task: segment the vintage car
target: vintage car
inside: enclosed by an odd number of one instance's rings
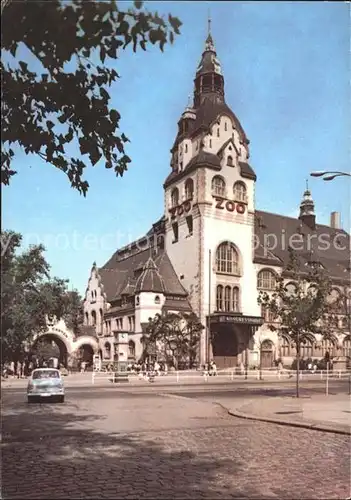
[[[63,381],[59,370],[52,368],[39,368],[34,370],[28,380],[27,393],[27,399],[29,403],[40,401],[43,399],[54,399],[63,404],[65,395]]]

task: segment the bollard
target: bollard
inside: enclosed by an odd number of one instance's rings
[[[179,381],[179,372],[177,370],[176,380],[178,384]]]

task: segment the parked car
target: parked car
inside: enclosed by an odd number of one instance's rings
[[[50,368],[39,368],[32,371],[31,375],[28,380],[27,393],[27,397],[28,403],[39,401],[43,399],[55,399],[62,403],[64,402],[64,397],[65,397],[63,380],[58,369]]]

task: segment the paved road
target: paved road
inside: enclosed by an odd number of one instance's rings
[[[221,407],[207,400],[216,397],[211,391],[191,399],[180,391],[169,393],[148,387],[145,391],[125,388],[114,391],[94,388],[87,390],[67,389],[67,402],[63,405],[26,405],[22,391],[8,389],[3,391],[3,454],[2,495],[4,499],[21,498],[73,498],[222,498],[343,499],[350,494],[349,470],[350,458],[349,438],[342,436],[231,418]]]

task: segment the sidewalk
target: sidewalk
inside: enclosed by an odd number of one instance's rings
[[[235,401],[231,404],[226,402],[226,407],[231,415],[242,418],[275,423],[283,425],[287,425],[343,434],[351,435],[351,400],[349,395],[317,395],[309,397],[303,396],[298,399],[293,397],[277,397],[261,398],[249,401],[244,404]]]

